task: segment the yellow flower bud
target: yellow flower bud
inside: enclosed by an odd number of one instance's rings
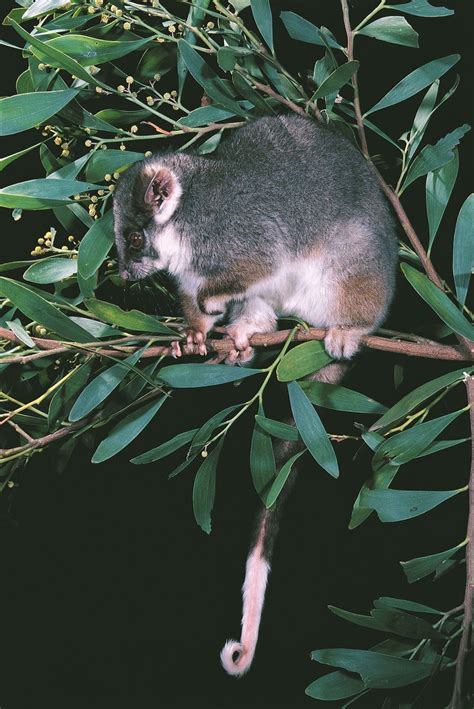
[[[67,251],[69,250],[68,247],[69,246],[63,245],[61,248],[62,251]]]
[[[133,83],[134,79],[132,76],[127,76],[126,78],[126,82],[129,86],[130,85]]]
[[[52,244],[51,240],[47,239],[45,242],[45,246],[49,248]]]
[[[125,22],[123,25],[123,29],[127,31],[131,30],[131,28],[132,26],[130,22]]]
[[[43,245],[45,241],[44,238],[41,237],[37,239],[38,243],[38,244]]]
[[[147,95],[146,100],[147,105],[152,106],[153,106],[154,102],[154,98],[152,96],[148,96]]]
[[[113,173],[113,176],[116,181],[120,176],[120,173],[116,171],[116,172]]]
[[[145,157],[151,157],[152,155],[152,151],[149,150],[145,152]]]
[[[175,25],[171,25],[167,27],[169,33],[174,34],[176,31],[176,27]]]
[[[138,132],[138,128],[137,125],[132,125],[130,129],[130,131],[133,135],[134,134]]]
[[[173,90],[170,92],[172,97],[177,97],[178,93],[176,90]]]
[[[111,174],[107,174],[104,176],[104,180],[107,182],[111,181],[112,180],[112,176]]]
[[[92,145],[92,141],[89,139],[88,138],[85,142],[85,146],[87,147],[91,147]]]
[[[166,101],[169,101],[171,97],[171,94],[169,92],[165,92],[163,95],[163,99]]]
[[[91,197],[91,202],[93,203],[97,203],[98,201],[98,197],[94,195],[92,196]]]
[[[123,151],[127,150],[126,149],[126,146],[122,143],[120,146],[120,150]]]
[[[64,149],[63,151],[62,149],[61,156],[64,157],[68,157],[70,155],[70,151],[66,149]]]
[[[125,90],[125,86],[123,85],[119,85],[117,86],[117,90],[119,93],[123,93]]]
[[[57,145],[61,145],[62,141],[61,137],[57,136],[54,139],[54,143]]]
[[[67,238],[68,241],[72,243],[73,242],[75,241],[75,237],[73,235],[69,235]]]
[[[103,91],[102,87],[98,86],[96,86],[95,89],[96,93],[103,93]]]
[[[108,189],[109,189],[110,192],[113,192],[115,189],[115,185],[110,185]]]

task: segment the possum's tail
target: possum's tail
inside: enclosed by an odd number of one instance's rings
[[[240,677],[248,671],[252,663],[256,648],[268,577],[270,570],[270,563],[274,544],[278,530],[283,505],[291,490],[296,479],[297,466],[295,464],[285,486],[272,509],[263,509],[259,516],[255,536],[247,559],[245,579],[242,589],[243,603],[241,641],[227,640],[220,654],[221,663],[228,674]],[[348,366],[341,363],[333,363],[309,376],[308,379],[335,383],[340,382]],[[298,441],[279,441],[275,446],[275,458],[278,470],[293,455],[305,446],[299,439]]]

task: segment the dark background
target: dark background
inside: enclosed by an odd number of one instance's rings
[[[240,590],[249,536],[258,504],[249,475],[248,456],[251,416],[228,437],[220,462],[212,535],[206,536],[194,523],[191,501],[193,469],[168,482],[167,474],[181,459],[180,454],[152,466],[131,466],[129,459],[177,433],[201,424],[207,417],[253,390],[249,382],[239,388],[176,394],[173,403],[125,453],[102,465],[90,465],[90,449],[78,448],[68,469],[60,476],[55,468],[57,452],[52,448],[35,457],[0,501],[2,554],[0,667],[2,674],[0,700],[1,709],[29,709],[35,707],[185,707],[202,703],[210,708],[326,706],[304,696],[304,687],[325,670],[308,659],[311,649],[342,646],[368,648],[382,637],[344,622],[327,611],[328,603],[366,614],[377,595],[409,597],[447,610],[463,600],[464,566],[441,579],[408,586],[398,561],[448,548],[465,537],[466,499],[455,498],[419,520],[383,526],[374,516],[357,531],[346,531],[353,500],[370,470],[370,458],[353,443],[340,444],[337,449],[342,475],[336,482],[307,460],[286,509],[275,554],[256,656],[251,672],[240,681],[225,676],[217,656],[226,638],[239,636],[241,605]],[[461,85],[454,97],[436,113],[426,137],[432,143],[464,122],[472,122],[471,93],[472,63],[470,2],[445,0],[456,12],[455,16],[431,19],[406,16],[420,34],[420,50],[396,46],[360,37],[355,49],[362,62],[360,81],[363,107],[369,107],[410,71],[428,60],[458,52]],[[347,382],[389,405],[418,384],[452,369],[452,365],[368,352],[359,358]],[[468,445],[404,467],[396,482],[399,488],[453,488],[466,483],[469,458]],[[449,279],[451,239],[457,214],[470,189],[472,140],[469,134],[462,143],[459,178],[434,249],[435,265]],[[27,257],[37,238],[51,225],[48,212],[29,213],[16,224],[7,210],[2,210],[2,260]],[[344,37],[338,2],[271,2],[275,10],[290,9]],[[290,41],[280,21],[275,20],[276,44],[281,61],[292,71],[305,72],[321,54],[319,48]],[[401,282],[389,325],[410,332],[434,319]],[[374,120],[395,138],[409,128],[422,95],[375,115]],[[423,240],[427,237],[423,179],[406,194],[405,204]],[[13,95],[15,78],[26,65],[19,52],[3,47],[2,95]],[[3,185],[43,175],[36,158],[28,156],[7,168]],[[371,152],[383,154],[386,179],[396,174],[395,151],[369,134]],[[325,413],[327,430],[353,432],[352,420],[368,422],[367,417]],[[3,141],[2,155],[38,141],[35,130]],[[419,706],[443,707],[449,687],[445,684],[420,699]],[[438,416],[466,403],[462,385],[435,410]],[[353,26],[376,4],[361,0],[352,5]],[[394,364],[405,366],[405,379],[398,392],[393,389]],[[463,421],[448,429],[448,438],[469,435]],[[359,706],[380,706],[380,701],[363,700]],[[442,79],[443,94],[455,79]],[[15,38],[5,29],[4,39]]]

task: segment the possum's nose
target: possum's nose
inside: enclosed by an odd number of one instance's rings
[[[131,277],[130,272],[124,269],[121,269],[120,272],[120,277],[124,280],[129,280]]]

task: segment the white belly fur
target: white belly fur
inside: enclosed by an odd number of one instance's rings
[[[309,324],[318,327],[328,327],[334,324],[334,304],[337,288],[337,278],[328,263],[314,257],[287,263],[271,276],[252,285],[244,296],[248,298],[252,296],[259,297],[272,306],[278,316],[292,315],[300,318]]]

